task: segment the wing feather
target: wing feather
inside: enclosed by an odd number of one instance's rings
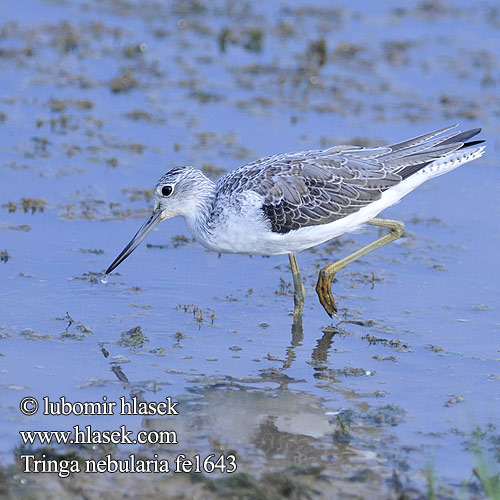
[[[224,198],[241,196],[250,191],[262,197],[262,214],[273,232],[284,233],[304,227],[330,223],[356,212],[380,198],[383,192],[391,188],[430,163],[468,145],[463,143],[478,133],[479,128],[462,133],[458,131],[448,133],[455,125],[388,146],[368,148],[344,145],[322,150],[315,150],[271,156],[252,162],[222,177],[217,186],[218,197]]]

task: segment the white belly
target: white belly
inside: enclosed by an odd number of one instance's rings
[[[415,188],[415,181],[415,176],[384,192],[380,199],[354,213],[336,221],[326,224],[306,227],[283,234],[272,232],[258,212],[257,216],[253,211],[230,215],[227,219],[217,224],[211,233],[199,233],[196,227],[190,227],[195,239],[209,250],[220,253],[238,253],[258,255],[278,255],[298,252],[318,245],[348,232],[354,231],[367,222],[378,215],[381,211],[399,201],[403,195]],[[412,185],[406,186],[407,181],[411,181]]]

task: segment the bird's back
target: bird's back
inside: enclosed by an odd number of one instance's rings
[[[353,214],[379,199],[386,190],[394,188],[410,177],[422,172],[426,179],[443,173],[482,154],[484,146],[477,145],[484,141],[466,142],[472,137],[479,133],[480,128],[461,133],[457,131],[449,132],[453,126],[388,146],[369,148],[353,146],[338,146],[323,150],[313,150],[275,155],[260,159],[239,168],[223,176],[218,182],[214,206],[219,213],[229,206],[234,210],[249,199],[259,211],[271,231],[282,234],[310,226],[328,224]]]

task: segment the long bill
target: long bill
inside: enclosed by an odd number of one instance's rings
[[[162,214],[161,210],[155,210],[150,217],[140,228],[132,239],[108,268],[105,273],[106,276],[113,271],[116,267],[128,257],[156,225],[162,220],[161,215]]]

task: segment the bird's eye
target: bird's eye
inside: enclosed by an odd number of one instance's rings
[[[169,196],[173,191],[173,187],[170,185],[167,185],[163,186],[161,191],[163,196]]]

